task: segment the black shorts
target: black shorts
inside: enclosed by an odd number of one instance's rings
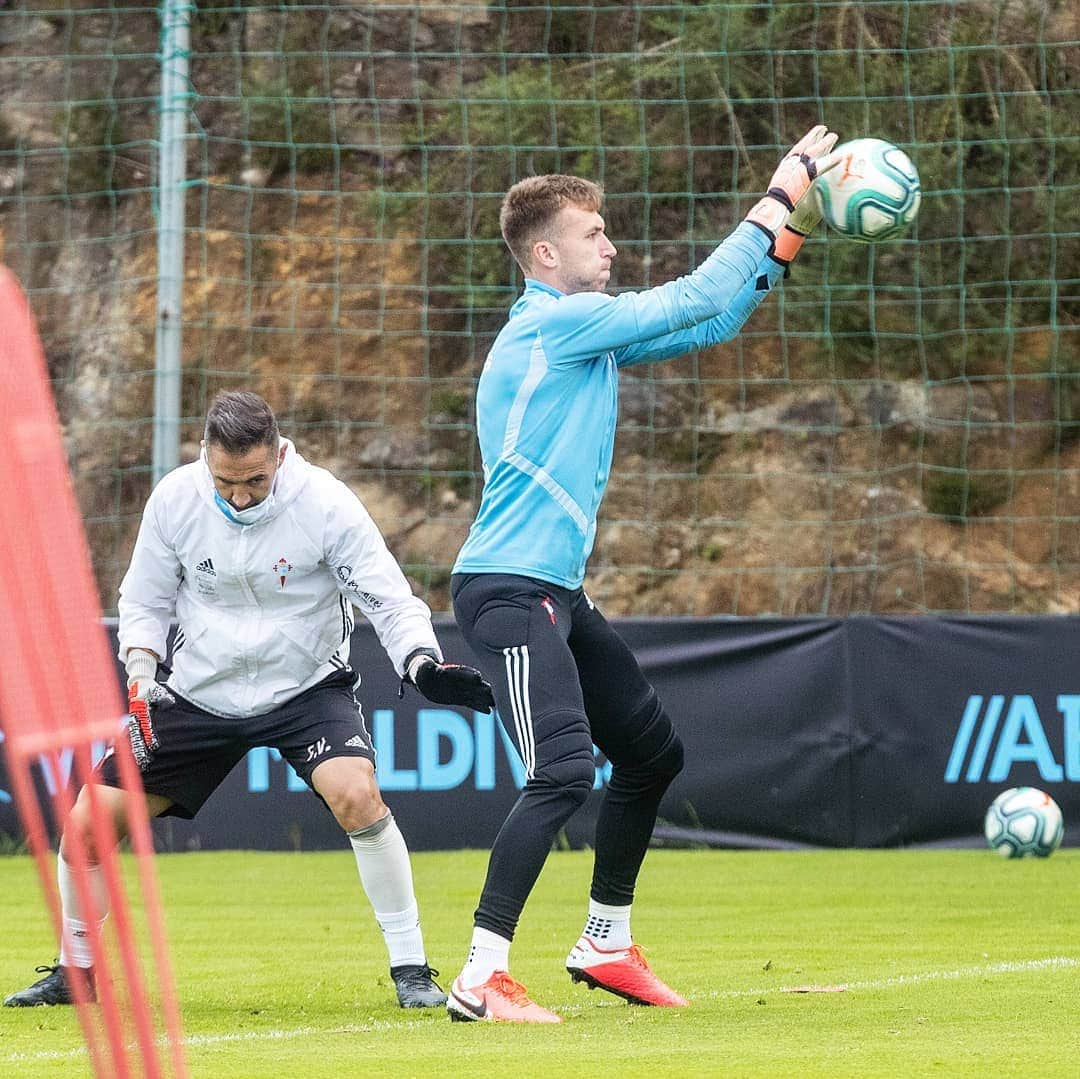
[[[375,761],[374,747],[354,691],[357,681],[356,673],[347,669],[334,673],[273,711],[250,717],[230,718],[214,715],[177,695],[176,704],[160,708],[154,715],[154,727],[159,743],[142,778],[145,793],[169,798],[173,805],[162,814],[191,819],[233,768],[252,747],[268,746],[278,750],[310,788],[312,771],[319,763],[336,757],[355,756]],[[114,787],[121,786],[114,754],[110,753],[97,765],[101,783]]]

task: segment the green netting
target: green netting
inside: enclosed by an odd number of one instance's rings
[[[820,118],[846,137],[875,135],[903,145],[922,173],[923,211],[904,239],[869,248],[819,234],[807,245],[782,293],[769,299],[735,343],[623,376],[621,434],[588,587],[609,613],[782,614],[1075,610],[1080,596],[1080,9],[1072,2],[947,2],[599,3],[200,3],[192,16],[183,455],[193,456],[207,400],[221,387],[244,385],[266,394],[304,453],[336,470],[361,493],[432,607],[447,609],[447,573],[477,505],[480,477],[472,423],[473,382],[520,281],[496,231],[499,200],[508,185],[531,172],[580,171],[606,184],[608,230],[618,247],[613,288],[640,289],[692,269],[747,211],[789,143]],[[155,285],[155,188],[159,26],[156,6],[58,2],[0,11],[0,213],[7,260],[33,289],[108,609],[149,484]]]

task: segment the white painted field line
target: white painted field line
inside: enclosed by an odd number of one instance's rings
[[[1053,971],[1080,968],[1080,958],[1059,956],[1027,961],[1007,961],[950,970],[930,971],[887,978],[840,983],[845,990],[875,990],[903,986],[1045,970]],[[430,1026],[432,1018],[422,1020],[402,1021],[378,1020],[362,1024],[352,1024],[328,1028],[307,1027],[214,1035],[191,1035],[184,1038],[184,1045],[192,1047],[209,1046],[232,1043],[281,1041],[315,1036],[363,1034],[389,1030],[415,1029]],[[86,1047],[78,1047],[64,1051],[45,1051],[33,1053],[13,1053],[2,1060],[10,1064],[79,1058],[86,1055]],[[796,986],[774,986],[765,988],[719,991],[703,994],[708,999],[734,999],[797,991]],[[587,1010],[582,1004],[560,1009],[564,1013],[579,1013]],[[610,1003],[604,999],[597,1004]]]
[[[184,1045],[192,1047],[244,1042],[267,1042],[291,1040],[298,1038],[344,1034],[363,1034],[389,1030],[399,1031],[405,1029],[424,1027],[430,1024],[429,1020],[398,1021],[378,1020],[363,1024],[352,1024],[326,1028],[308,1027],[213,1035],[190,1035],[183,1038]],[[24,1063],[79,1058],[87,1055],[87,1047],[82,1046],[63,1051],[45,1051],[30,1053],[14,1053],[3,1059],[7,1063]],[[159,1039],[161,1045],[168,1045],[164,1039]]]
[[[1006,961],[949,970],[940,970],[876,979],[839,983],[835,986],[821,987],[827,990],[874,990],[941,981],[951,981],[1003,974],[1028,972],[1042,970],[1062,970],[1080,967],[1080,958],[1058,956],[1035,960],[1021,961]],[[802,986],[773,986],[768,988],[716,991],[706,994],[709,998],[731,999],[780,993],[799,994]]]

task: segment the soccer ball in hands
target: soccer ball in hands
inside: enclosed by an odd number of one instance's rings
[[[865,243],[874,243],[896,237],[905,230],[917,215],[921,199],[919,176],[915,166],[903,151],[889,142],[874,138],[862,138],[847,142],[835,148],[841,161],[816,181],[812,189],[822,215],[828,226],[846,238]]]
[[[995,798],[985,816],[984,831],[990,847],[1004,857],[1015,858],[1029,856],[1048,857],[1059,845],[1063,836],[1063,818],[1058,805],[1048,794],[1035,788],[1023,786],[1006,790]]]

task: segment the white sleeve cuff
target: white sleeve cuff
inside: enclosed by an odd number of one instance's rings
[[[409,662],[407,670],[408,677],[412,684],[416,685],[416,675],[424,665],[430,663],[435,664],[436,660],[425,652],[417,655]]]
[[[130,648],[125,664],[125,669],[127,673],[128,686],[137,681],[154,681],[156,674],[158,661],[155,655],[148,651],[138,648]]]

